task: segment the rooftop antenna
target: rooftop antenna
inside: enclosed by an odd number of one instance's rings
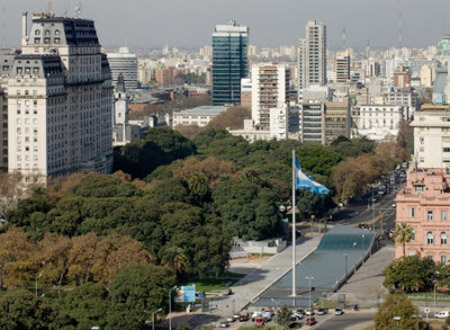
[[[346,42],[346,31],[344,27],[342,36],[343,46],[343,50],[346,50],[347,47]]]
[[[2,7],[2,42],[2,48],[6,48],[6,16],[7,18],[6,11],[6,7],[4,4]]]
[[[54,13],[53,12],[52,7],[52,0],[48,0],[47,5],[47,12],[50,14]]]
[[[81,18],[82,14],[82,4],[81,0],[80,0],[79,4],[75,7],[76,18]]]
[[[399,9],[399,13],[398,30],[398,35],[399,47],[401,50],[402,46],[403,37],[402,34],[402,0],[398,0]]]

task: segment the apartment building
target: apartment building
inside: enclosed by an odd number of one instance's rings
[[[70,174],[74,172],[92,172],[109,173],[112,169],[112,112],[113,92],[110,70],[106,55],[102,54],[93,20],[57,17],[52,14],[41,13],[33,14],[31,29],[28,35],[27,20],[27,12],[22,15],[22,54],[15,56],[8,79],[7,88],[8,98],[8,168],[10,172],[19,171],[26,175],[38,175],[44,179],[49,176],[56,177]]]

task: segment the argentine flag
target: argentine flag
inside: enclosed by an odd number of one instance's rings
[[[316,194],[329,194],[329,189],[322,185],[314,181],[313,181],[311,176],[308,176],[302,172],[299,162],[296,156],[295,157],[295,165],[296,185],[296,189],[303,190],[309,190],[311,193]]]

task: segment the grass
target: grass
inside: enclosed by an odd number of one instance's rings
[[[230,272],[224,272],[222,276],[220,277],[223,278],[236,278],[240,279],[246,276],[245,274],[236,273]]]
[[[182,285],[190,285],[195,284],[196,286],[196,290],[199,291],[204,291],[206,292],[222,290],[226,289],[230,286],[235,283],[240,279],[238,278],[229,279],[205,278],[200,279],[196,278],[191,278],[184,281],[183,281]]]
[[[366,327],[362,330],[372,330],[374,327],[374,325],[371,325]]]

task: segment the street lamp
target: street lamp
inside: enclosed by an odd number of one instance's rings
[[[159,308],[158,310],[150,312],[145,310],[143,311],[146,313],[151,313],[152,315],[152,330],[154,330],[155,313],[161,312],[163,309],[164,308]]]
[[[393,317],[393,320],[397,321],[396,322],[396,326],[398,329],[399,323],[399,322],[401,319],[401,317],[400,316],[397,316]]]
[[[345,253],[345,275],[347,275],[348,271],[348,255],[349,254]]]
[[[311,280],[315,279],[313,278],[315,277],[305,277],[305,280],[306,278],[309,282],[309,307],[311,310],[311,290],[312,292]]]
[[[271,300],[275,305],[276,310],[275,315],[276,330],[277,328],[278,330],[278,304],[272,297]]]
[[[38,294],[38,278],[43,276],[43,274],[41,273],[38,275],[34,276],[35,282],[35,295],[37,298]]]
[[[364,258],[365,254],[364,245],[365,234],[363,234],[361,235],[362,239],[362,247],[363,253],[362,264],[364,264]]]
[[[178,288],[176,284],[175,286],[169,289],[169,330],[172,330],[172,322],[170,314],[171,314],[171,302],[172,298],[171,293],[172,291]]]

